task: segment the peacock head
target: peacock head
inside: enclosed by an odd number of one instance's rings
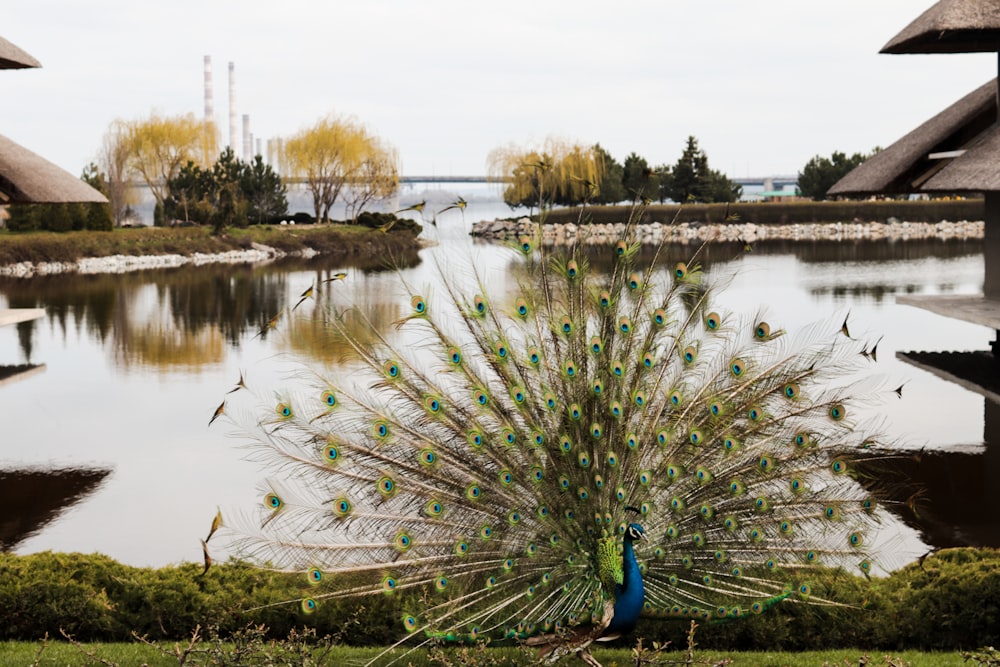
[[[647,537],[642,526],[636,523],[631,523],[627,526],[623,540],[626,542],[630,542],[638,540],[648,541]]]

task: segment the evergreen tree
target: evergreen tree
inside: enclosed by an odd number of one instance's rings
[[[66,232],[74,230],[74,221],[72,213],[66,204],[46,204],[38,206],[41,212],[41,225],[42,229],[58,232]]]
[[[85,225],[86,229],[94,231],[112,231],[114,227],[114,221],[109,204],[90,203],[87,207],[87,211]]]
[[[655,198],[662,204],[669,199],[672,186],[672,169],[670,165],[663,164],[656,167],[655,170],[658,176],[658,190]]]
[[[737,185],[720,172],[710,169],[707,156],[698,146],[697,139],[689,135],[686,147],[681,157],[671,171],[669,198],[678,203],[698,202],[705,203],[736,201],[742,193],[742,187]]]
[[[251,165],[237,158],[231,148],[227,148],[218,158],[211,169],[202,169],[192,161],[185,164],[169,184],[169,195],[165,201],[166,215],[171,218],[213,225],[217,234],[226,226],[244,227],[251,223],[259,224],[287,214],[286,187],[273,169],[258,155]]]
[[[252,163],[244,169],[241,182],[241,189],[248,203],[250,222],[254,224],[262,224],[286,215],[288,210],[287,197],[287,189],[281,178],[269,165],[264,163],[262,156],[257,155]]]
[[[172,219],[197,222],[203,224],[208,223],[213,209],[210,199],[214,185],[212,172],[202,169],[192,161],[188,161],[171,180],[169,184],[169,195],[164,202],[166,215]]]
[[[7,228],[11,231],[34,231],[40,229],[40,216],[37,211],[36,206],[28,204],[16,204],[7,207],[9,217],[6,223]]]
[[[827,192],[834,184],[872,155],[865,155],[857,152],[848,158],[844,152],[835,151],[829,159],[816,155],[809,161],[798,175],[798,186],[802,195],[817,201],[824,200]],[[872,153],[877,152],[877,147]]]
[[[245,163],[237,158],[231,147],[227,147],[220,156],[213,166],[212,171],[213,190],[212,203],[216,206],[212,220],[214,234],[221,233],[222,229],[227,226],[246,227],[249,223],[248,215],[249,207],[241,187],[247,167]]]
[[[603,176],[598,184],[598,193],[590,202],[598,204],[615,204],[624,201],[627,197],[623,183],[623,167],[598,143],[593,148],[596,157],[603,163]]]
[[[657,173],[649,167],[645,159],[633,152],[626,159],[623,166],[623,186],[628,196],[633,202],[648,201],[659,198],[660,179]]]

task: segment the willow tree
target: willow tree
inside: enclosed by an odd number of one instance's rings
[[[154,112],[147,118],[126,123],[123,140],[128,158],[128,170],[143,181],[150,189],[157,203],[161,209],[169,194],[169,182],[177,176],[184,165],[191,162],[203,167],[209,166],[209,160],[206,156],[215,154],[215,130],[192,114],[165,117]]]
[[[116,226],[121,225],[130,206],[137,203],[135,193],[129,186],[129,154],[126,139],[128,135],[128,124],[119,118],[111,123],[103,138],[97,157],[97,167],[103,176],[104,186],[103,192],[108,199],[112,216]]]
[[[547,208],[554,204],[570,205],[586,202],[598,194],[605,167],[602,154],[594,148],[558,139],[548,138],[541,148],[526,148],[512,144],[493,150],[488,159],[490,179],[507,183],[502,197],[507,205]]]
[[[362,205],[371,199],[384,193],[391,194],[398,184],[398,160],[394,150],[386,147],[360,123],[352,119],[328,116],[285,141],[283,148],[283,163],[287,176],[302,179],[313,198],[315,217],[318,222],[329,221],[329,211],[342,194],[347,196],[349,190],[356,189],[347,201]],[[374,183],[365,183],[365,178],[374,179]]]
[[[349,187],[345,190],[344,199],[349,217],[354,221],[368,203],[374,200],[387,198],[395,193],[399,185],[399,158],[396,149],[376,137],[366,135],[362,150],[355,157],[355,163],[348,171]]]

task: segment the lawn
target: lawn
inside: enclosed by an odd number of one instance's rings
[[[159,649],[140,643],[99,643],[75,645],[60,640],[44,642],[0,642],[0,665],[50,666],[118,665],[122,667],[145,664],[151,667],[176,667],[180,665],[359,665],[378,654],[378,649],[334,647],[325,655],[316,654],[307,659],[302,653],[281,648],[269,643],[258,645],[252,654],[229,643],[200,643],[182,664],[176,650],[183,652],[188,643],[159,642]],[[960,653],[906,651],[891,653],[853,649],[801,652],[749,652],[701,651],[696,649],[691,659],[685,651],[665,651],[655,655],[650,652],[642,665],[728,665],[755,667],[831,667],[835,666],[952,667],[975,665],[977,661],[966,661]],[[516,648],[465,649],[452,648],[431,656],[424,650],[415,651],[396,664],[417,667],[428,665],[534,665],[533,654]],[[594,656],[606,667],[637,665],[633,652],[627,649],[597,649]],[[582,660],[568,659],[558,664],[583,666]],[[983,665],[996,663],[978,662]]]

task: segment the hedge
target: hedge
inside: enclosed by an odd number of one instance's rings
[[[132,631],[153,639],[184,639],[196,625],[216,626],[223,635],[251,625],[265,624],[274,638],[286,637],[292,628],[314,627],[319,635],[335,634],[357,615],[359,621],[345,639],[351,645],[385,645],[400,638],[402,609],[420,602],[416,594],[378,595],[361,600],[323,600],[315,613],[304,615],[296,604],[280,604],[318,591],[307,586],[304,576],[270,572],[237,561],[214,566],[202,577],[200,565],[184,564],[156,569],[130,567],[104,556],[45,552],[26,556],[0,554],[0,640],[38,640],[45,636],[59,637],[60,628],[81,641],[129,641]],[[699,646],[732,650],[795,650],[860,647],[889,650],[959,650],[1000,643],[1000,552],[989,549],[953,549],[935,553],[886,577],[867,580],[832,569],[817,569],[809,580],[814,595],[836,604],[808,604],[786,601],[764,613],[729,621],[700,621]],[[689,622],[643,620],[636,632],[650,641],[670,641],[683,646]]]
[[[736,222],[762,224],[781,224],[819,222],[884,221],[891,218],[909,222],[928,222],[972,220],[982,220],[985,214],[984,199],[943,200],[879,200],[845,201],[741,202],[727,204],[650,205],[637,210],[640,224],[659,222],[720,223],[728,220]],[[610,224],[627,221],[632,207],[614,206],[590,206],[582,210],[578,207],[554,209],[546,213],[546,221],[557,224],[579,221],[582,212],[584,222],[596,224]]]

